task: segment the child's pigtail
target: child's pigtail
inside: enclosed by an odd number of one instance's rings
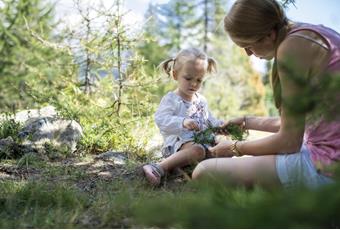
[[[215,60],[213,58],[209,57],[208,58],[208,64],[207,71],[208,73],[217,72],[217,64]]]
[[[167,59],[160,63],[158,67],[159,68],[165,72],[170,78],[171,76],[171,71],[173,70],[174,60],[173,58],[168,58],[170,59]]]

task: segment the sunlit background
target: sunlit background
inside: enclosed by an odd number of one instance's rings
[[[286,10],[288,18],[294,21],[318,24],[322,24],[330,27],[337,31],[340,31],[340,16],[339,12],[340,8],[340,0],[296,0],[294,4],[290,4]],[[136,29],[139,29],[145,22],[144,14],[147,9],[150,2],[154,4],[165,4],[169,2],[169,0],[124,0],[125,9],[128,13],[125,18],[126,24],[135,25]],[[61,0],[57,1],[49,0],[56,3],[56,19],[61,20],[70,26],[76,24],[80,19],[79,15],[75,9],[74,0]],[[251,58],[254,65],[255,69],[263,73],[265,70],[265,61],[252,57]],[[80,2],[85,6],[99,1],[83,0]],[[227,13],[228,8],[235,0],[230,0],[228,5],[224,6]],[[114,1],[102,1],[108,6]]]

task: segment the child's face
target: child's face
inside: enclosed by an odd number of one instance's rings
[[[205,60],[197,59],[196,61],[190,62],[185,63],[179,71],[174,71],[174,79],[178,81],[178,92],[180,96],[187,100],[191,100],[193,96],[200,88],[205,74],[207,69]]]

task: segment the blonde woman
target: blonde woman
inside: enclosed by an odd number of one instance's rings
[[[233,142],[225,140],[209,150],[215,154],[226,155],[230,157],[211,159],[201,162],[195,169],[193,173],[193,179],[218,175],[223,177],[232,184],[272,186],[282,185],[286,187],[295,187],[301,185],[313,188],[334,182],[331,168],[337,165],[340,158],[340,128],[339,109],[339,87],[331,92],[322,83],[328,80],[339,80],[340,68],[340,35],[332,29],[323,26],[292,22],[287,19],[281,6],[276,0],[237,0],[234,4],[224,20],[225,30],[234,43],[245,51],[248,56],[254,55],[259,58],[269,60],[274,59],[272,74],[272,81],[275,103],[280,115],[278,118],[247,116],[233,119],[228,122],[241,125],[248,129],[272,132],[272,135],[258,140]],[[231,157],[251,154],[253,157]],[[332,96],[326,95],[333,92]]]

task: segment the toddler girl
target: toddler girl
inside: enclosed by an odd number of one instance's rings
[[[209,111],[206,99],[198,93],[206,73],[210,73],[216,69],[216,62],[201,51],[195,48],[188,48],[180,51],[175,58],[168,59],[162,62],[160,66],[164,71],[178,83],[176,90],[169,92],[163,97],[155,114],[155,121],[164,139],[164,144],[162,150],[162,155],[166,158],[158,164],[148,164],[143,166],[144,173],[148,181],[154,186],[159,185],[163,176],[173,169],[196,163],[202,160],[206,157],[207,153],[206,147],[193,142],[193,136],[196,131],[203,130],[210,126],[219,126],[224,123],[214,118]]]

